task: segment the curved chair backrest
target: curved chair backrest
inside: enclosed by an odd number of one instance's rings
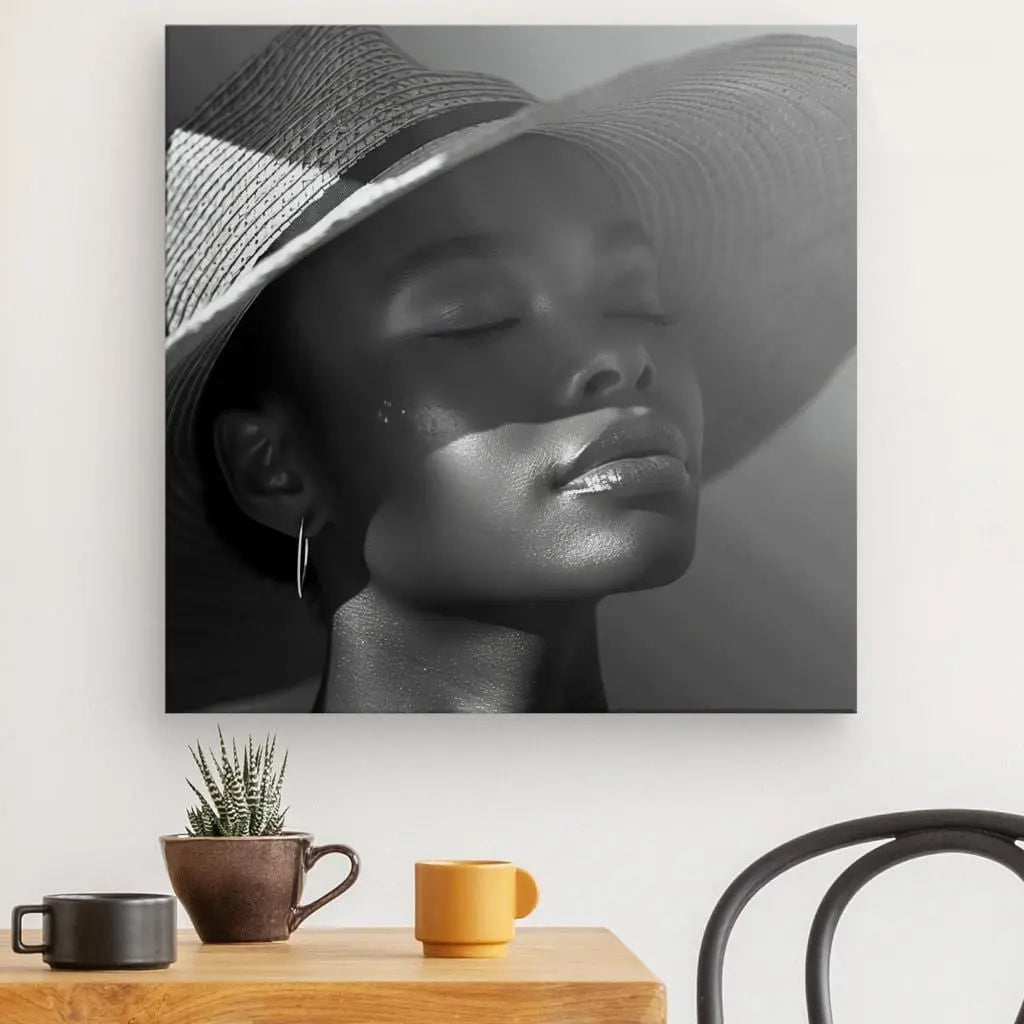
[[[811,927],[807,945],[805,981],[809,1024],[832,1024],[829,974],[832,942],[841,915],[855,894],[870,880],[888,868],[914,858],[940,852],[959,852],[977,855],[1001,863],[1024,881],[1024,849],[1016,844],[1024,838],[1024,816],[981,810],[925,810],[868,817],[826,827],[785,843],[751,865],[728,888],[713,911],[704,933],[699,960],[697,986],[698,1024],[723,1024],[722,983],[725,951],[732,928],[747,903],[764,886],[790,868],[819,855],[861,843],[890,839],[861,857],[841,874],[822,900]],[[1024,1024],[1023,1003],[1014,1024]]]

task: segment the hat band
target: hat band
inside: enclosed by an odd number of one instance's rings
[[[422,146],[444,135],[479,124],[509,116],[526,105],[526,101],[483,101],[464,104],[405,126],[390,136],[382,143],[359,159],[352,167],[344,172],[344,176],[362,183],[368,183],[403,158]]]
[[[268,245],[258,259],[263,259],[300,234],[350,195],[382,174],[401,160],[421,147],[446,135],[509,116],[526,105],[526,101],[483,101],[464,104],[405,126],[394,133],[344,171],[342,177],[301,210],[280,234]]]

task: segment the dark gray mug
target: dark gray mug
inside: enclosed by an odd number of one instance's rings
[[[176,899],[172,895],[137,893],[83,893],[44,896],[41,904],[14,906],[11,919],[11,940],[14,953],[41,954],[52,969],[93,970],[166,968],[176,960]],[[29,945],[22,940],[23,918],[31,914],[42,915],[42,943]]]

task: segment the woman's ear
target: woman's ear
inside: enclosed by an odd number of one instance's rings
[[[311,483],[289,450],[286,426],[281,415],[274,412],[230,410],[217,415],[213,429],[214,450],[225,482],[235,502],[245,515],[263,525],[290,536],[296,535],[300,520],[305,518],[309,526],[315,501]]]

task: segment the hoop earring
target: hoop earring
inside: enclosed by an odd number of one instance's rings
[[[308,562],[309,548],[309,540],[305,532],[304,516],[300,521],[298,536],[296,566],[296,586],[299,599],[303,599],[303,590]]]

